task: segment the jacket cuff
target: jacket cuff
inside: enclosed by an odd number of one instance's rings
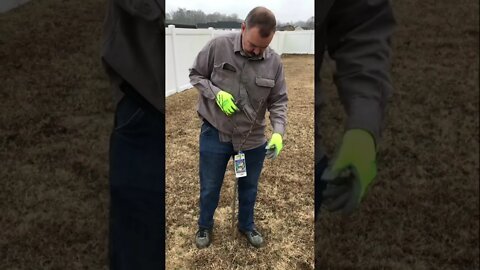
[[[351,104],[346,124],[346,130],[355,129],[361,129],[366,131],[370,133],[373,137],[376,149],[380,141],[382,128],[383,116],[383,111],[377,101],[359,98],[352,102]]]
[[[210,98],[215,100],[216,98],[216,97],[221,90],[221,89],[217,87],[212,84],[211,83],[211,88],[214,94],[214,96],[213,94],[211,98],[210,96]]]
[[[283,138],[285,131],[285,125],[280,123],[272,123],[273,131],[273,133],[279,133],[282,137]]]

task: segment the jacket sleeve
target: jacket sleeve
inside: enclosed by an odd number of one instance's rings
[[[331,57],[336,63],[336,71],[334,79],[338,89],[340,98],[345,108],[347,115],[346,129],[363,129],[370,132],[377,144],[380,139],[387,100],[392,94],[392,88],[390,76],[391,38],[395,25],[395,21],[390,1],[386,0],[336,0],[327,18],[327,49]]]
[[[156,0],[114,0],[114,3],[133,16],[139,17],[144,19],[148,21],[154,21],[160,19],[163,21],[164,15],[164,7],[159,4]]]
[[[189,70],[190,83],[199,90],[200,94],[209,99],[215,99],[217,94],[221,89],[215,86],[210,80],[211,74],[213,70],[215,49],[215,39],[210,40],[198,54],[192,66]]]
[[[287,108],[288,98],[283,65],[280,61],[276,77],[275,85],[272,89],[267,101],[268,107],[270,114],[270,120],[274,133],[278,133],[284,135],[287,123]]]

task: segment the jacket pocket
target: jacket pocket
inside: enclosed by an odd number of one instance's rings
[[[238,74],[237,70],[233,65],[226,62],[222,62],[222,63],[214,65],[214,67],[211,76],[211,80],[214,85],[218,87],[222,90],[232,93],[232,91],[236,86],[237,74]]]
[[[211,130],[212,132],[212,127],[211,125],[206,123],[207,122],[203,122],[202,126],[201,124],[200,136],[207,136],[210,132]]]
[[[256,77],[255,80],[255,89],[251,89],[248,93],[250,100],[251,104],[256,108],[260,106],[262,106],[266,103],[271,90],[275,85],[275,81],[272,79],[265,78],[261,77]]]
[[[226,62],[225,62],[221,64],[221,68],[224,70],[230,71],[232,72],[236,72],[236,68],[233,65]]]
[[[275,85],[275,81],[271,79],[259,77],[256,77],[255,82],[257,86],[269,88],[273,88]]]

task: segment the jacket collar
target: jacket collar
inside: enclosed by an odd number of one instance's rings
[[[258,56],[251,57],[247,57],[242,47],[242,36],[241,31],[235,35],[234,42],[234,53],[240,53],[242,56],[246,57],[251,60],[262,60],[266,58],[268,58],[270,48],[269,47],[264,51],[262,55]]]

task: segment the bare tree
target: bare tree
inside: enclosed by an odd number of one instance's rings
[[[186,24],[190,24],[195,25],[199,23],[215,22],[220,21],[234,21],[241,22],[242,20],[238,18],[238,14],[234,13],[229,15],[220,13],[221,12],[215,12],[210,14],[206,14],[200,10],[189,10],[184,8],[180,8],[176,10],[168,13],[166,15],[167,20],[170,20],[176,23]]]
[[[312,17],[311,17],[307,20],[305,24],[305,28],[312,29],[316,28],[315,27],[315,19],[313,15]]]

